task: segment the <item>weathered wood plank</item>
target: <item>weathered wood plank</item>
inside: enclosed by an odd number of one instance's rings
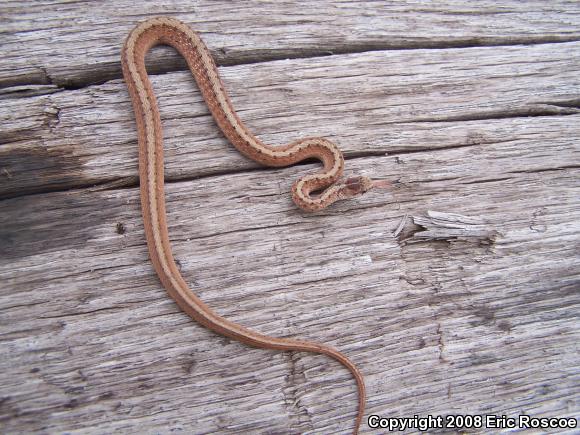
[[[0,6],[2,21],[1,42],[3,55],[0,59],[0,86],[12,86],[34,84],[53,84],[59,86],[75,86],[120,77],[119,53],[123,40],[135,23],[150,16],[169,15],[178,17],[200,31],[220,63],[234,64],[259,60],[391,48],[417,48],[484,45],[498,45],[579,40],[580,9],[578,2],[562,0],[521,2],[516,0],[471,2],[466,0],[425,4],[413,1],[389,2],[361,1],[236,1],[196,1],[176,0],[162,2],[149,0],[141,2],[137,11],[133,1],[126,0],[87,2],[47,1],[4,1]],[[182,67],[177,57],[167,50],[160,50],[153,56],[152,69],[164,71]]]
[[[580,136],[578,123],[559,115],[580,113],[580,79],[576,71],[580,60],[580,42],[535,46],[378,52],[299,60],[280,61],[221,68],[224,79],[242,119],[266,142],[282,144],[303,136],[325,136],[337,142],[348,156],[456,147],[516,140],[523,146],[529,141],[547,142],[568,147]],[[0,195],[6,197],[53,189],[60,189],[126,179],[128,184],[136,184],[137,168],[136,134],[132,110],[124,84],[120,80],[105,84],[48,95],[4,100],[0,112],[3,145],[0,149]],[[167,153],[166,176],[172,180],[257,168],[256,164],[245,159],[221,136],[188,73],[179,72],[153,77],[164,120]],[[570,155],[555,152],[551,157],[566,165],[570,164]]]
[[[465,413],[529,414],[539,416],[576,416],[578,409],[578,278],[578,169],[560,169],[560,163],[548,157],[558,154],[536,141],[525,148],[505,140],[498,143],[350,160],[353,171],[372,171],[401,181],[396,190],[340,204],[318,215],[304,215],[294,208],[288,196],[290,180],[311,166],[239,173],[171,183],[167,187],[170,231],[174,250],[187,281],[202,298],[224,316],[259,330],[281,336],[301,336],[335,345],[354,358],[367,377],[371,413],[387,416]],[[354,385],[347,372],[324,357],[253,350],[219,337],[190,321],[166,296],[147,260],[137,188],[97,192],[81,190],[3,200],[0,226],[5,234],[0,260],[2,341],[0,362],[3,428],[10,433],[41,432],[97,433],[147,428],[152,431],[180,430],[197,433],[348,431],[354,415]],[[492,245],[452,240],[400,244],[392,234],[403,215],[420,216],[430,209],[478,217],[499,234]]]
[[[187,72],[152,76],[164,117],[170,234],[176,256],[190,287],[223,316],[269,334],[318,340],[338,347],[359,364],[366,377],[370,401],[367,413],[401,417],[466,413],[574,417],[579,414],[579,201],[580,85],[578,77],[580,9],[577,2],[455,1],[447,4],[354,2],[195,2],[143,2],[138,11],[122,2],[53,2],[3,2],[0,6],[0,143],[0,198],[0,225],[0,433],[99,433],[147,431],[158,433],[346,433],[353,425],[356,389],[348,373],[336,363],[320,356],[254,350],[210,333],[187,318],[165,294],[148,261],[139,207],[135,126],[125,87],[119,79],[119,50],[126,33],[138,20],[161,13],[175,15],[199,29],[222,65],[221,71],[240,115],[261,138],[275,144],[317,134],[335,140],[349,157],[346,170],[393,180],[393,190],[336,205],[323,213],[308,215],[297,211],[288,197],[290,182],[313,165],[275,170],[261,168],[242,158],[219,134]],[[150,56],[151,73],[183,68],[171,50],[157,50]],[[336,56],[259,62],[288,57],[305,57],[332,53]]]

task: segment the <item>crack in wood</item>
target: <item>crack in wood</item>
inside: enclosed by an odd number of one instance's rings
[[[424,216],[410,216],[414,227],[398,231],[402,236],[398,240],[403,244],[431,241],[447,241],[458,240],[475,242],[487,245],[495,243],[496,238],[499,236],[499,232],[485,224],[481,217],[465,216],[453,213],[447,213],[428,210]]]
[[[299,428],[302,433],[305,430],[313,430],[314,428],[312,417],[307,407],[303,404],[298,392],[307,382],[303,370],[298,369],[297,364],[299,357],[296,352],[284,352],[285,359],[288,361],[290,374],[285,377],[286,385],[283,389],[285,407],[291,421]]]
[[[352,44],[347,47],[338,46],[331,48],[314,49],[306,46],[300,47],[294,47],[276,52],[254,51],[249,55],[241,53],[230,54],[222,48],[210,48],[219,65],[226,67],[281,61],[307,59],[384,51],[461,49],[487,47],[530,46],[548,44],[568,43],[580,41],[578,37],[571,36],[551,35],[537,38],[516,37],[505,40],[498,40],[494,38],[469,38],[455,41],[443,40],[427,40],[423,39],[416,41],[409,40],[404,43],[393,43],[386,41]],[[61,90],[77,90],[93,85],[100,85],[113,80],[118,80],[122,78],[120,64],[107,65],[103,63],[98,71],[101,75],[94,76],[94,70],[84,73],[76,72],[75,78],[52,78],[45,66],[38,67],[41,72],[40,80],[26,76],[22,80],[0,81],[0,89],[15,87],[49,84]],[[148,66],[149,75],[160,75],[188,70],[184,60],[170,49],[165,47],[157,47],[156,50],[164,52],[163,63],[159,59]]]

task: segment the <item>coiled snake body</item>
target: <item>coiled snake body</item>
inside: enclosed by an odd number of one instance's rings
[[[298,206],[307,211],[320,210],[338,200],[360,195],[379,184],[366,177],[359,176],[340,181],[344,165],[344,159],[339,149],[330,141],[320,138],[309,138],[298,140],[284,146],[274,147],[264,144],[247,129],[234,110],[225,90],[212,57],[200,37],[186,25],[173,18],[160,17],[148,20],[138,25],[128,36],[122,51],[122,63],[123,73],[133,104],[138,129],[140,188],[144,225],[151,260],[160,279],[169,294],[184,311],[201,324],[215,332],[255,347],[288,351],[305,351],[327,355],[338,361],[350,370],[356,381],[358,389],[358,411],[354,432],[358,433],[365,407],[365,387],[362,374],[346,356],[329,346],[300,340],[276,338],[258,333],[220,317],[191,291],[177,268],[172,252],[167,229],[164,191],[163,142],[161,120],[154,93],[145,68],[145,55],[151,47],[160,44],[172,45],[185,59],[216,122],[226,137],[242,154],[264,165],[279,167],[291,165],[305,159],[319,159],[323,165],[323,172],[304,176],[292,185],[292,198]],[[318,196],[312,193],[323,190]]]

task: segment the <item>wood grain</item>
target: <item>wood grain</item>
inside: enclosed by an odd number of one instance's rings
[[[221,73],[241,118],[264,141],[279,145],[306,136],[324,136],[339,144],[347,157],[466,146],[514,140],[524,144],[530,141],[570,143],[569,138],[579,136],[578,125],[562,115],[578,114],[580,79],[576,72],[580,59],[580,42],[523,47],[481,48],[436,50],[386,51],[319,58],[282,61],[221,68]],[[0,110],[1,127],[5,144],[0,150],[0,195],[5,197],[48,190],[79,187],[122,180],[136,186],[137,168],[136,129],[126,88],[120,80],[72,91],[63,91],[51,95],[6,99]],[[182,179],[259,168],[256,164],[242,157],[219,133],[189,73],[180,72],[153,77],[164,122],[167,161],[166,176],[170,179]],[[568,154],[554,154],[553,158],[570,165]]]
[[[573,416],[578,388],[574,380],[577,366],[577,234],[578,208],[575,169],[554,169],[550,172],[527,172],[528,163],[546,151],[540,146],[521,154],[517,166],[490,173],[483,164],[474,165],[466,149],[436,151],[460,177],[451,182],[446,165],[438,173],[420,170],[435,154],[421,151],[402,163],[396,157],[362,158],[352,161],[355,170],[383,168],[407,182],[390,196],[370,195],[355,203],[344,203],[320,215],[303,215],[293,207],[281,177],[292,177],[304,168],[225,175],[168,184],[169,224],[176,256],[191,287],[224,316],[261,331],[283,336],[304,336],[340,347],[360,365],[368,380],[371,413],[394,415],[464,412],[517,414],[522,406],[530,414]],[[197,433],[251,431],[346,431],[352,425],[354,386],[346,370],[323,358],[252,350],[214,335],[190,321],[165,295],[148,263],[136,188],[103,192],[83,190],[4,200],[1,227],[14,237],[0,269],[6,286],[2,298],[4,426],[7,431],[109,431],[145,427],[155,431],[180,428]],[[454,240],[401,244],[391,234],[404,214],[419,214],[435,208],[484,218],[488,226],[501,234],[492,245]],[[478,158],[496,160],[514,150],[507,143],[482,148]],[[58,219],[64,212],[71,216],[64,224]],[[125,234],[118,234],[118,223],[123,223]],[[251,193],[240,196],[240,187]]]
[[[534,0],[523,3],[516,0],[471,2],[466,0],[419,5],[416,1],[387,2],[365,1],[235,1],[202,1],[174,0],[162,2],[148,0],[141,2],[137,11],[131,0],[88,2],[73,2],[58,0],[33,2],[7,1],[0,4],[2,55],[0,59],[0,86],[51,84],[60,87],[77,87],[121,76],[118,58],[121,42],[136,22],[155,15],[171,15],[179,18],[199,31],[212,50],[219,63],[234,64],[286,58],[383,49],[452,47],[461,46],[525,44],[579,40],[580,32],[577,25],[580,15],[578,2],[563,0]],[[183,67],[181,61],[168,50],[160,50],[152,58],[153,71],[165,71]]]
[[[327,136],[347,151],[347,170],[394,181],[391,192],[371,194],[310,216],[295,209],[288,194],[293,179],[315,168],[309,164],[278,170],[261,168],[242,158],[218,133],[193,83],[170,51],[159,50],[150,61],[153,78],[165,126],[168,215],[172,244],[184,276],[196,293],[225,317],[268,334],[317,340],[342,349],[366,374],[370,414],[395,417],[458,414],[484,414],[574,417],[579,416],[580,191],[579,185],[580,98],[577,2],[451,2],[447,3],[307,2],[227,2],[145,2],[139,11],[105,2],[58,2],[3,2],[0,6],[0,100],[0,432],[13,434],[46,433],[344,433],[350,430],[356,410],[354,381],[339,364],[323,357],[251,349],[208,332],[184,315],[164,292],[148,260],[138,196],[136,132],[127,94],[119,75],[118,51],[127,32],[140,18],[161,13],[173,14],[198,28],[224,67],[219,68],[241,118],[266,142],[281,143],[308,135]]]

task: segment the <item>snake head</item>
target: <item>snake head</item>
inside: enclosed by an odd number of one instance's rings
[[[363,176],[357,176],[353,177],[349,177],[342,183],[342,187],[340,193],[341,198],[345,199],[350,198],[361,195],[370,190],[374,187],[374,183],[370,178]]]

